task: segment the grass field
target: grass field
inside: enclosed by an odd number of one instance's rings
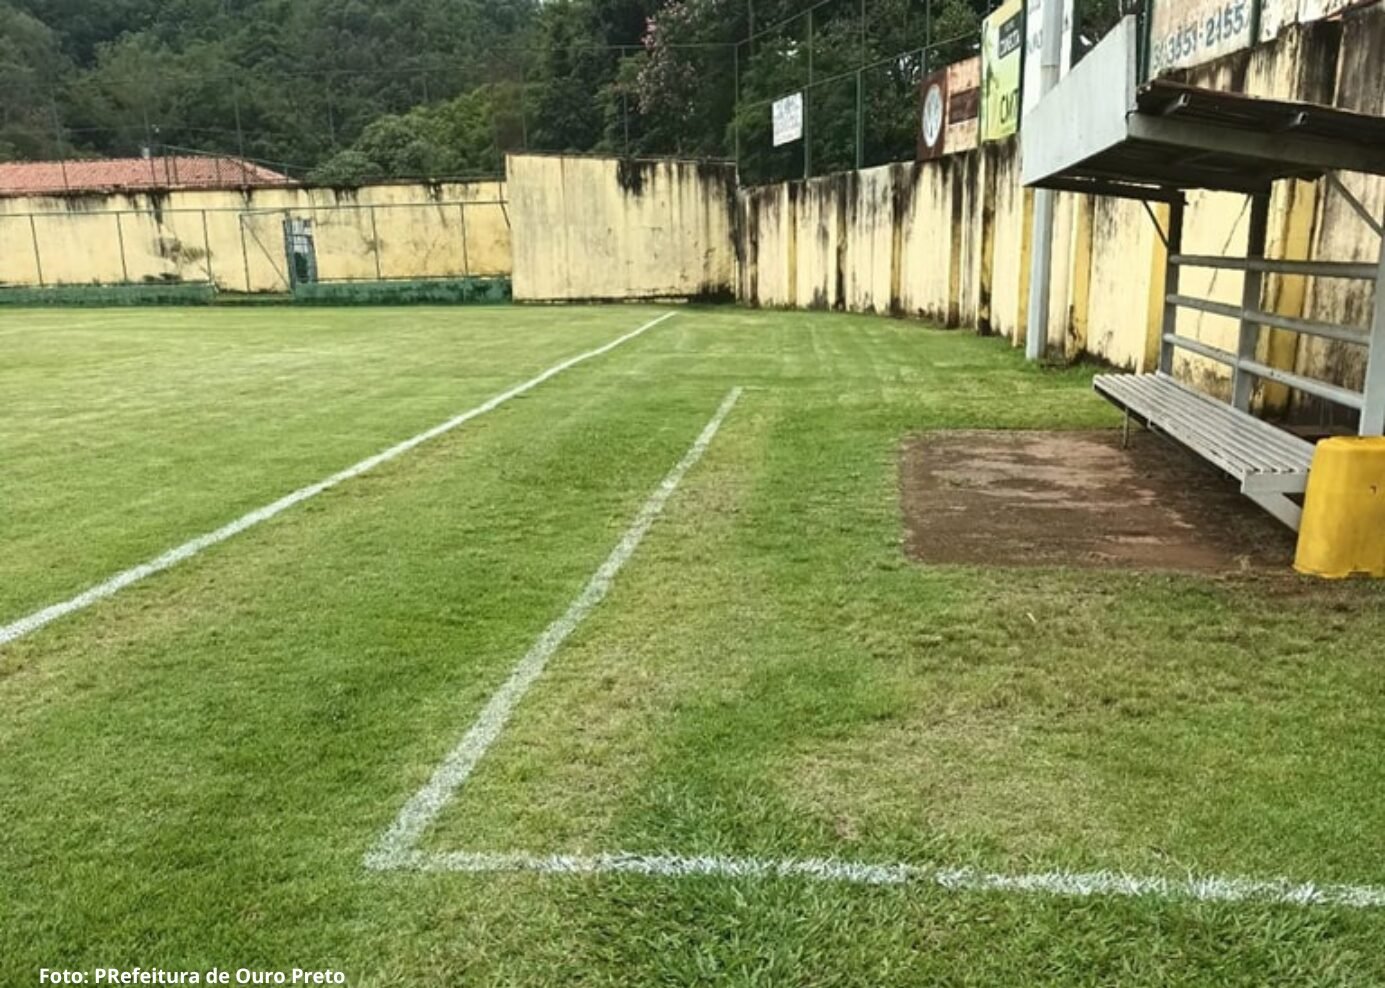
[[[1385,906],[1274,902],[1268,893],[1208,902],[1189,892],[1189,876],[1385,887],[1385,591],[1302,579],[921,566],[903,554],[896,455],[906,435],[931,428],[1114,428],[1116,415],[1090,394],[1088,371],[1028,367],[1004,342],[873,317],[689,308],[478,417],[0,649],[0,986],[38,984],[40,968],[337,968],[355,985],[1385,985]],[[0,622],[13,622],[391,446],[671,311],[632,306],[565,308],[8,312],[0,325]],[[420,867],[367,867],[367,857],[548,629],[562,618],[735,388],[743,390],[601,598],[558,646],[459,789],[433,813],[415,848]],[[1060,882],[939,882],[932,870],[976,876],[1126,875],[1169,881],[1138,894],[1068,894]],[[872,884],[816,864],[778,875],[775,861],[916,867],[923,879]]]

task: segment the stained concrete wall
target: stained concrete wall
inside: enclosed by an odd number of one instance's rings
[[[614,299],[670,297],[732,297],[734,285],[735,168],[729,163],[531,155],[510,155],[506,164],[514,238],[514,298],[524,300]]]
[[[999,333],[1019,344],[1026,334],[1032,196],[1019,185],[1017,146],[1007,141],[926,163],[897,165],[742,191],[739,296],[750,304],[888,312]],[[1163,308],[1165,250],[1150,216],[1138,202],[1063,194],[1057,196],[1047,350],[1070,359],[1086,355],[1131,370],[1152,370],[1157,360]],[[1385,4],[1378,3],[1331,21],[1286,27],[1274,42],[1181,74],[1190,83],[1262,96],[1321,103],[1385,116]],[[1344,198],[1320,182],[1278,183],[1271,199],[1267,255],[1293,259],[1376,260],[1380,244]],[[1271,276],[1265,279],[1259,304],[1271,311],[1364,327],[1369,322],[1371,285],[1363,282]],[[1365,366],[1362,347],[1262,328],[1258,338],[1258,360],[1331,382],[1359,388]],[[1195,191],[1188,196],[1183,247],[1187,253],[1244,255],[1248,243],[1249,205],[1246,196]],[[1325,422],[1344,418],[1341,410],[1274,384],[1260,383],[1254,399],[1261,408]],[[1183,268],[1179,292],[1239,305],[1245,282],[1237,272]],[[1182,309],[1177,316],[1178,332],[1226,350],[1236,350],[1239,325],[1234,320]],[[1179,351],[1175,374],[1210,393],[1228,394],[1231,380],[1226,366]],[[1376,216],[1385,216],[1385,179],[1348,175],[1341,177]],[[1153,207],[1154,219],[1166,229],[1167,208]]]
[[[282,227],[285,215],[312,219],[320,275],[325,279],[355,279],[509,275],[511,268],[510,233],[503,182],[401,183],[345,189],[311,188],[170,191],[165,193],[65,195],[0,198],[0,285],[117,283],[150,280],[212,280],[225,291],[280,292],[288,286]]]
[[[743,190],[739,197],[741,242],[737,278],[739,296],[749,303],[768,306],[836,309],[917,316],[948,325],[974,324],[987,301],[982,300],[982,185],[987,153],[978,151],[930,162],[896,164],[809,180]],[[1008,209],[1003,220],[1008,237],[1019,235]],[[1012,326],[1016,312],[1006,316]]]

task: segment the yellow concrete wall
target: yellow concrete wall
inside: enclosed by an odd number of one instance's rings
[[[1092,200],[1090,282],[1085,353],[1116,366],[1133,370],[1153,369],[1145,366],[1148,323],[1150,316],[1151,279],[1154,272],[1153,258],[1158,242],[1154,227],[1140,204],[1134,201],[1097,197]]]
[[[747,303],[773,307],[842,308],[851,311],[906,314],[949,325],[972,324],[977,317],[982,280],[981,197],[976,188],[982,168],[980,151],[932,162],[899,164],[740,191],[738,296]]]
[[[1350,12],[1344,17],[1342,50],[1336,80],[1336,105],[1361,112],[1385,115],[1385,14],[1385,5]],[[1375,261],[1380,244],[1345,199],[1324,183],[1319,183],[1317,224],[1314,234],[1313,255],[1334,260]],[[1369,283],[1329,279],[1309,279],[1304,314],[1311,318],[1364,326],[1372,313]],[[1304,374],[1354,388],[1361,387],[1365,366],[1365,348],[1342,343],[1309,338],[1300,340],[1295,357],[1295,369]],[[1339,178],[1377,218],[1385,217],[1385,178],[1342,173]],[[1338,407],[1296,393],[1295,406],[1301,417],[1332,424],[1343,418]]]
[[[1008,338],[1017,345],[1023,341],[1028,297],[1029,246],[1032,218],[1032,192],[1023,188],[1019,181],[1019,163],[1016,142],[1012,141],[985,147],[986,166],[994,172],[994,230],[990,261],[991,289],[990,330]]]
[[[731,165],[686,161],[528,155],[507,156],[507,177],[514,228],[514,298],[529,300],[728,296],[735,290],[735,263],[733,231],[735,171]]]
[[[961,159],[937,165],[903,166],[898,177],[901,190],[907,193],[901,210],[900,277],[897,305],[902,312],[943,324],[956,324],[959,319],[961,286],[953,282],[961,273],[953,267],[965,250],[965,243],[958,235],[968,227],[954,217],[954,189],[959,188],[956,172]]]
[[[287,288],[282,226],[285,215],[312,219],[320,276],[328,280],[510,274],[511,269],[509,220],[505,208],[496,204],[506,196],[503,182],[403,183],[343,189],[188,190],[157,194],[36,196],[0,198],[0,285],[38,285],[41,279],[33,257],[36,235],[44,284],[112,283],[161,279],[206,280],[209,276],[224,290],[262,292]]]

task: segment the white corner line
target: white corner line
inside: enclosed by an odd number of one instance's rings
[[[648,498],[611,552],[563,614],[545,629],[487,703],[471,727],[434,772],[429,781],[408,800],[392,824],[365,857],[365,867],[375,870],[397,868],[397,862],[411,853],[419,839],[461,787],[504,728],[513,711],[567,637],[607,595],[615,577],[631,557],[687,472],[700,460],[743,391],[737,386],[726,397],[688,450]]]
[[[930,886],[953,892],[1033,894],[1075,898],[1102,897],[1148,898],[1158,900],[1362,908],[1385,908],[1385,887],[1338,884],[1297,883],[1283,878],[1267,879],[1215,876],[1191,876],[1182,879],[1137,876],[1112,871],[1080,872],[993,873],[970,867],[944,867],[902,864],[870,864],[828,858],[778,859],[614,853],[585,856],[482,852],[429,853],[405,850],[373,866],[382,870],[471,873],[530,872],[551,875],[630,874],[666,878],[700,876],[739,879],[787,878],[872,886]]]
[[[61,617],[83,609],[149,576],[167,569],[349,479],[356,477],[488,412],[582,362],[604,354],[637,337],[677,313],[668,312],[601,346],[562,361],[529,380],[495,396],[477,406],[317,482],[292,492],[217,529],[188,541],[148,561],[121,572],[69,599],[49,606],[0,627],[0,646],[17,640]]]

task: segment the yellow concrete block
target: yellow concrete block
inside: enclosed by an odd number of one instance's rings
[[[1340,437],[1323,440],[1316,445],[1296,552],[1295,569],[1306,574],[1334,578],[1362,575],[1385,578],[1385,437],[1354,438]]]

